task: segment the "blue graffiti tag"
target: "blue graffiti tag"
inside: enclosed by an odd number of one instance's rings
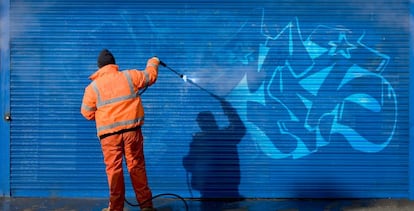
[[[341,28],[332,28],[325,26],[318,26],[307,38],[303,40],[297,17],[276,36],[265,35],[265,42],[261,44],[258,57],[258,69],[255,75],[262,75],[263,81],[257,89],[249,89],[249,80],[245,78],[232,91],[231,95],[245,94],[246,107],[238,110],[241,114],[245,115],[244,119],[252,138],[263,152],[271,158],[278,159],[289,157],[296,159],[318,151],[318,148],[328,145],[334,135],[340,135],[350,144],[353,149],[369,153],[374,153],[383,150],[390,142],[395,132],[397,120],[397,104],[396,95],[391,85],[381,74],[389,62],[389,57],[363,44],[363,34],[354,43],[347,38],[349,30]],[[367,129],[367,124],[381,131],[381,135],[372,135],[372,130]],[[380,123],[379,126],[373,126],[372,122]]]

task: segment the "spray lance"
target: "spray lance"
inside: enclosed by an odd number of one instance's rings
[[[193,85],[203,91],[207,93],[213,97],[221,101],[222,99],[222,98],[215,94],[214,94],[193,81],[194,80],[189,79],[186,75],[182,74],[168,66],[167,64],[160,60],[160,65],[168,69],[177,75],[184,80],[184,81],[189,83]]]

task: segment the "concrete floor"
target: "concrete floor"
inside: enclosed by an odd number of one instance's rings
[[[347,200],[341,199],[336,200],[308,199],[248,199],[241,201],[207,201],[193,200],[185,199],[190,211],[414,211],[414,201],[403,199],[399,200],[395,199],[351,199]],[[107,205],[107,199],[101,199],[54,198],[0,198],[0,211],[99,211]],[[186,211],[184,202],[175,198],[158,198],[154,200],[154,204],[158,211]],[[125,203],[125,210],[134,211],[138,211],[139,208],[130,206]],[[130,202],[135,203],[131,198]]]

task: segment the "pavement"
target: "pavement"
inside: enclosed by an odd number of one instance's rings
[[[164,198],[160,197],[153,200],[156,211],[186,211],[186,204],[189,211],[414,211],[414,202],[407,199],[247,199],[239,201],[202,200],[192,199],[188,199],[182,200],[177,198],[169,197]],[[107,199],[97,198],[50,198],[0,197],[0,211],[98,211],[107,206]],[[139,208],[125,204],[125,211],[139,211]],[[132,199],[128,199],[131,204],[136,204]]]

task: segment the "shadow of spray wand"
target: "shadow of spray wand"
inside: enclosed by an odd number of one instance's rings
[[[186,75],[182,74],[168,66],[167,64],[160,60],[160,65],[168,69],[177,75],[186,82],[187,82],[193,85],[203,91],[207,93],[213,97],[220,101],[223,100],[222,97],[217,96],[219,95],[214,94],[193,81],[194,80],[189,79]]]

